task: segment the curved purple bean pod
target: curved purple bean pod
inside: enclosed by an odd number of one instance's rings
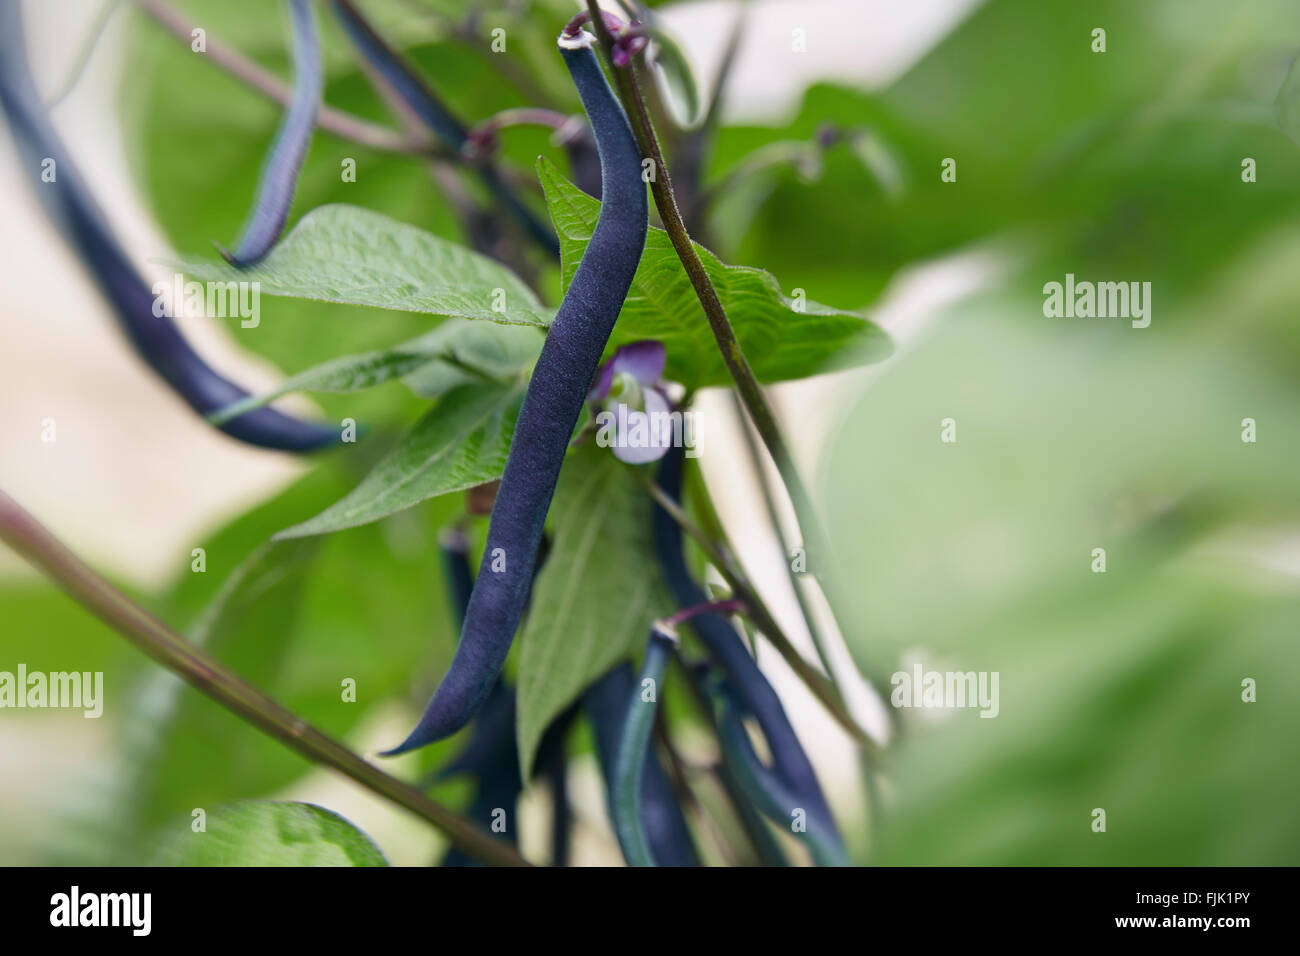
[[[311,142],[323,86],[320,47],[310,0],[289,0],[293,36],[294,84],[293,97],[266,159],[259,180],[257,199],[249,219],[233,251],[221,249],[223,256],[234,265],[244,267],[254,264],[267,254],[279,238],[289,214],[300,169]]]
[[[791,790],[800,795],[803,804],[829,820],[833,818],[810,762],[792,727],[778,696],[729,622],[717,613],[703,613],[691,617],[690,622],[713,658],[727,675],[738,699],[745,711],[756,718],[768,743],[777,773]],[[657,558],[665,580],[677,603],[684,609],[706,603],[709,599],[690,573],[683,550],[681,529],[672,516],[656,505],[653,514],[653,531]],[[685,449],[674,446],[662,459],[658,477],[659,486],[673,501],[680,498]]]
[[[594,233],[550,328],[520,411],[491,518],[485,551],[455,658],[418,724],[406,740],[388,754],[399,754],[448,736],[466,724],[489,693],[505,661],[529,593],[545,519],[574,426],[582,410],[588,390],[639,263],[648,228],[647,188],[641,177],[640,154],[626,118],[599,66],[589,33],[561,40],[561,50],[595,132],[601,160],[604,197]]]
[[[466,125],[456,117],[427,84],[370,25],[349,0],[333,0],[333,8],[340,22],[358,50],[433,134],[447,147],[460,152],[465,147],[469,131]],[[559,242],[549,223],[537,216],[502,178],[493,165],[476,165],[476,172],[490,192],[532,239],[555,256],[559,256]]]
[[[428,783],[435,783],[461,773],[475,777],[475,794],[465,814],[484,828],[490,828],[498,809],[507,810],[506,839],[514,846],[518,840],[511,818],[524,785],[519,771],[516,726],[517,697],[514,690],[499,679],[475,719],[469,742],[452,761],[437,771]],[[567,708],[549,724],[539,745],[536,775],[545,777],[554,803],[552,865],[567,866],[570,837],[565,738],[578,709],[574,707]],[[449,601],[458,630],[463,622],[474,580],[469,560],[469,541],[462,529],[450,527],[439,536],[439,550],[446,579]],[[452,847],[442,859],[441,866],[477,866],[478,862]],[[538,558],[539,564],[545,561],[546,549],[542,547]]]
[[[646,752],[640,787],[640,816],[653,858],[658,866],[675,867],[698,866],[699,860],[690,832],[667,775],[652,749]],[[612,805],[616,755],[630,701],[636,698],[638,684],[630,664],[624,662],[615,667],[587,689],[583,697],[582,704],[592,729],[599,763],[606,781],[607,803]]]
[[[516,716],[516,699],[513,690],[498,681],[474,723],[470,740],[451,762],[439,769],[430,782],[434,783],[458,774],[472,775],[475,779],[475,793],[465,813],[468,818],[486,829],[490,828],[497,808],[506,809],[508,816],[513,814],[523,786],[519,771],[515,730]],[[462,621],[473,584],[473,575],[469,560],[469,541],[461,530],[453,528],[443,532],[439,539],[439,550],[447,585],[449,603],[458,629]],[[445,854],[440,866],[478,866],[478,861],[452,846]],[[517,846],[516,830],[507,818],[505,840]]]
[[[0,105],[6,115],[27,168],[39,172],[45,159],[53,160],[54,181],[35,183],[36,191],[52,220],[86,265],[139,356],[195,411],[203,416],[248,396],[246,392],[215,371],[191,348],[117,242],[94,199],[51,124],[37,92],[27,60],[19,3],[0,2]],[[246,443],[279,450],[310,451],[339,442],[338,431],[294,419],[270,408],[258,408],[221,425],[220,430]]]

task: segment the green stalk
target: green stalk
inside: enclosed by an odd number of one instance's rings
[[[512,848],[503,844],[414,788],[376,768],[342,744],[318,730],[245,681],[201,649],[193,645],[133,601],[78,558],[29,513],[0,490],[0,539],[66,591],[71,597],[139,649],[198,690],[276,740],[315,763],[326,766],[425,820],[446,836],[455,847],[488,864],[510,866],[530,865]]]
[[[724,362],[734,381],[742,402],[781,475],[813,553],[819,556],[827,554],[827,540],[811,498],[797,470],[779,427],[775,414],[748,362],[686,227],[675,197],[669,173],[635,70],[612,67],[613,40],[596,0],[586,0],[593,28],[602,48],[643,156],[654,160],[655,176],[650,186],[660,218],[704,311]]]

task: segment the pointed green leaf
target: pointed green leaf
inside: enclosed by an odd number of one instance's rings
[[[214,424],[220,424],[290,393],[304,391],[343,393],[360,391],[400,377],[418,394],[435,398],[457,385],[509,379],[522,373],[539,352],[544,338],[534,330],[449,319],[431,332],[388,349],[376,350],[337,358],[291,376],[274,389],[236,402],[207,417]]]
[[[786,297],[772,274],[750,267],[726,265],[697,243],[697,249],[756,377],[765,383],[799,378],[847,364],[878,360],[889,354],[892,346],[884,332],[863,317],[806,300]],[[657,339],[665,343],[668,355],[667,377],[693,387],[729,384],[731,380],[695,292],[664,230],[651,228],[637,273],[610,342],[610,349],[640,339]],[[566,180],[548,160],[541,158],[537,166],[561,243],[562,279],[567,289],[594,229],[601,204]]]
[[[506,267],[459,244],[369,210],[341,204],[321,206],[306,214],[262,262],[251,268],[238,269],[222,261],[191,259],[171,263],[192,279],[214,282],[256,282],[264,294],[427,313],[507,324],[546,327],[553,315],[521,279]]]
[[[573,449],[566,461],[550,514],[555,529],[551,552],[535,584],[531,607],[521,638],[517,723],[521,767],[527,780],[541,736],[554,717],[567,707],[587,686],[621,659],[638,654],[645,646],[653,620],[674,609],[655,571],[650,521],[650,500],[631,472],[606,449],[584,444]]]
[[[315,535],[369,523],[439,495],[469,488],[502,476],[515,424],[527,385],[521,381],[511,385],[474,385],[458,387],[447,394],[399,442],[347,496],[315,517],[278,533],[277,540]]]

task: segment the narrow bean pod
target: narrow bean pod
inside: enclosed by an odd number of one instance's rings
[[[358,50],[406,105],[441,143],[459,153],[466,145],[469,129],[441,100],[430,87],[367,22],[349,0],[334,0],[333,7],[340,22]],[[492,195],[509,213],[532,239],[554,256],[559,254],[558,239],[548,223],[534,213],[502,178],[494,166],[486,163],[475,166],[477,174]]]
[[[202,416],[247,397],[247,393],[212,369],[187,343],[164,308],[118,244],[93,197],[50,122],[36,89],[27,58],[19,3],[0,2],[0,105],[9,121],[24,164],[36,180],[48,162],[53,179],[33,184],[49,215],[82,260],[114,311],[119,323],[138,355],[194,410]],[[246,443],[279,450],[308,451],[339,442],[340,435],[333,430],[299,421],[270,408],[258,408],[220,425],[220,430]]]
[[[233,264],[241,267],[256,263],[268,253],[280,236],[290,210],[300,170],[312,138],[323,87],[320,47],[310,0],[290,0],[293,41],[294,89],[292,100],[274,140],[260,175],[256,202],[250,217],[233,251],[222,250],[223,255]]]
[[[710,612],[693,616],[690,622],[713,658],[727,675],[744,710],[756,718],[767,741],[776,771],[791,790],[800,795],[803,802],[826,819],[833,819],[811,764],[791,725],[778,696],[729,622],[719,614]],[[691,575],[684,556],[681,528],[670,514],[656,505],[653,516],[653,530],[657,560],[673,597],[683,609],[707,603],[708,597]],[[680,498],[685,449],[674,446],[663,458],[658,477],[659,486],[673,501]]]
[[[672,867],[697,866],[699,860],[690,832],[667,775],[651,747],[645,754],[639,797],[641,822],[654,860],[659,866]],[[612,669],[588,688],[583,697],[582,705],[592,729],[598,761],[604,774],[611,819],[614,784],[616,778],[615,763],[629,703],[639,691],[639,685],[630,664],[624,662]]]
[[[517,696],[500,678],[475,718],[470,739],[457,756],[434,775],[431,784],[461,773],[475,777],[475,791],[466,815],[484,828],[491,828],[500,810],[506,812],[506,839],[512,844],[518,844],[514,816],[523,785],[519,769],[516,724]],[[553,800],[552,865],[567,866],[570,838],[570,814],[568,805],[566,736],[578,710],[572,705],[555,718],[546,729],[539,745],[536,775],[545,779]],[[463,621],[474,581],[469,559],[469,542],[464,532],[454,527],[439,535],[439,548],[449,600],[458,629]],[[442,866],[472,866],[478,863],[453,847],[443,858]],[[539,549],[539,564],[545,561],[546,547]]]
[[[523,785],[518,765],[516,734],[516,699],[513,691],[498,681],[484,706],[477,715],[469,742],[452,761],[438,771],[431,782],[436,782],[458,774],[472,775],[475,780],[475,792],[465,812],[468,818],[486,829],[490,828],[497,810],[504,810],[507,814],[505,837],[512,845],[517,845],[517,832],[509,817],[513,816]],[[439,536],[439,549],[446,580],[448,599],[457,625],[463,620],[474,578],[469,560],[469,543],[464,533],[457,529],[450,529]],[[444,856],[440,866],[477,866],[478,862],[453,846]]]
[[[473,588],[474,580],[469,558],[469,541],[464,531],[459,528],[448,528],[439,535],[439,549],[442,567],[447,583],[447,593],[455,630],[459,633],[463,625],[465,613]]]
[[[777,825],[789,830],[807,846],[814,862],[821,866],[850,866],[851,862],[832,818],[821,808],[807,805],[807,794],[796,792],[782,775],[764,765],[756,752],[740,717],[740,710],[733,701],[724,705],[719,724],[719,736],[726,765],[733,773],[741,789],[753,800],[755,805]]]
[[[486,546],[455,658],[416,728],[391,754],[401,753],[446,737],[466,724],[489,693],[505,661],[530,590],[539,543],[572,431],[585,403],[587,392],[640,260],[648,228],[647,188],[641,177],[640,154],[626,118],[602,72],[587,33],[574,38],[562,38],[560,47],[595,132],[602,165],[603,201],[594,233],[550,328],[518,416],[504,472],[492,512]]]
[[[633,866],[657,866],[643,822],[641,807],[643,773],[650,753],[649,744],[658,707],[658,699],[667,663],[677,642],[676,636],[657,625],[652,629],[645,654],[642,669],[633,694],[624,705],[626,709],[614,762],[611,808],[615,832],[627,862]]]

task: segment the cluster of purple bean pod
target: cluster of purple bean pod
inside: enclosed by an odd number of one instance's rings
[[[604,401],[621,360],[654,366],[646,384],[665,408],[669,401],[656,382],[663,369],[663,349],[656,343],[639,343],[601,368],[601,361],[639,265],[650,223],[642,154],[627,116],[606,78],[581,14],[564,27],[558,49],[585,109],[592,136],[572,137],[566,144],[578,184],[602,200],[596,227],[548,332],[521,407],[490,518],[479,572],[471,573],[469,539],[458,527],[439,541],[447,587],[460,636],[454,658],[414,729],[387,756],[411,751],[471,727],[465,746],[429,783],[464,774],[474,781],[466,816],[489,831],[497,814],[511,810],[524,788],[515,729],[517,699],[501,673],[545,556],[545,521],[576,424],[588,402]],[[566,738],[579,709],[592,727],[597,759],[605,777],[609,815],[627,861],[636,865],[693,866],[702,860],[668,771],[650,742],[656,710],[640,696],[644,682],[663,683],[675,659],[705,703],[721,744],[724,779],[765,863],[785,865],[785,856],[758,816],[788,828],[793,814],[807,818],[801,833],[817,864],[847,863],[843,842],[810,762],[777,696],[727,617],[718,610],[693,611],[709,601],[686,567],[679,524],[659,506],[653,512],[654,563],[675,603],[652,628],[639,681],[630,661],[622,661],[583,691],[580,699],[553,721],[540,742],[536,775],[550,785],[554,810],[552,863],[568,862],[570,825],[566,778]],[[48,120],[28,67],[17,3],[0,2],[0,103],[32,170],[47,156],[57,162],[57,183],[36,184],[50,214],[90,270],[139,356],[202,416],[246,396],[209,366],[191,349],[128,259]],[[222,254],[238,268],[256,263],[271,251],[288,219],[298,175],[313,134],[323,84],[319,45],[310,0],[288,0],[294,37],[295,92],[263,166],[254,206],[234,249]],[[332,0],[333,11],[360,55],[440,143],[454,151],[466,150],[469,129],[347,0]],[[268,448],[306,452],[338,441],[334,430],[298,421],[269,408],[258,408],[220,426],[232,437]],[[558,254],[558,239],[488,164],[475,170],[503,210],[546,252]],[[605,24],[616,38],[613,69],[623,69],[645,44],[645,36],[610,15]],[[673,501],[681,497],[684,450],[672,447],[659,465],[658,486]],[[707,652],[706,661],[680,658],[673,612],[692,629]],[[758,757],[744,722],[752,719],[761,731],[772,764]],[[454,849],[441,862],[450,867],[474,862]],[[508,820],[501,838],[517,842],[514,820]]]

